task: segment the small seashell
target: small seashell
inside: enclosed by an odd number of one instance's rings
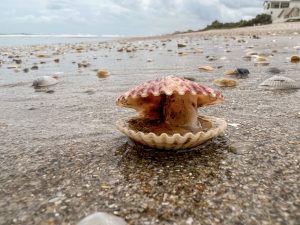
[[[201,71],[212,71],[215,69],[211,66],[207,65],[205,66],[200,66],[198,69]]]
[[[254,63],[255,67],[256,66],[260,65],[265,66],[269,65],[269,63],[265,57],[257,56],[256,58],[255,56]]]
[[[101,69],[97,71],[97,76],[100,78],[105,78],[109,76],[109,72],[108,71],[104,69]]]
[[[124,219],[121,218],[114,215],[103,212],[98,212],[90,215],[81,220],[77,225],[127,225],[127,224]]]
[[[32,86],[35,87],[44,87],[54,85],[58,83],[58,80],[56,78],[49,76],[43,76],[41,77],[40,77],[34,80]]]
[[[225,70],[225,75],[236,75],[237,73],[237,71],[235,70],[227,70],[226,72]]]
[[[216,79],[212,82],[216,85],[220,87],[230,87],[237,86],[239,82],[238,80],[232,79],[222,78],[218,78],[220,79]]]
[[[256,56],[255,54],[254,59],[254,61],[257,62],[266,62],[267,60],[267,58],[263,56]]]
[[[292,63],[296,63],[300,62],[300,56],[296,55],[292,55],[294,56],[291,56],[290,60]]]
[[[274,76],[266,80],[259,85],[261,88],[273,90],[277,90],[292,89],[296,89],[300,88],[298,84],[293,80],[289,78],[282,76]]]

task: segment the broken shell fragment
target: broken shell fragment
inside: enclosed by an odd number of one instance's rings
[[[260,86],[262,88],[272,90],[279,90],[296,89],[300,88],[299,84],[298,84],[293,80],[287,77],[281,76],[274,76],[270,78],[261,83]]]
[[[117,105],[134,109],[139,113],[138,117],[134,117],[127,120],[117,122],[117,128],[131,139],[137,142],[153,148],[166,149],[172,149],[189,148],[194,147],[220,134],[226,129],[227,125],[223,119],[212,117],[202,116],[198,116],[197,109],[199,107],[218,103],[223,101],[223,97],[221,93],[213,90],[198,83],[186,79],[170,76],[146,82],[134,88],[121,96],[117,100]]]
[[[290,60],[292,63],[296,63],[300,62],[300,56],[296,55],[292,55],[294,56],[291,56]]]
[[[213,71],[214,69],[214,68],[208,65],[204,66],[200,66],[198,69],[201,71]]]
[[[238,85],[239,81],[234,79],[220,78],[218,79],[216,79],[212,82],[216,85],[220,87],[233,87]]]

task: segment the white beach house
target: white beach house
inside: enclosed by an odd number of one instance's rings
[[[300,20],[300,0],[265,0],[264,5],[264,13],[269,14],[273,17],[272,18],[273,23],[282,22],[286,22],[291,21]]]

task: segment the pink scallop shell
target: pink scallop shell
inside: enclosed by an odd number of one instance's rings
[[[196,95],[200,97],[207,96],[207,101],[209,102],[204,105],[219,103],[223,101],[224,97],[221,93],[210,88],[195,82],[182,78],[171,76],[166,77],[146,82],[142,84],[137,86],[119,97],[117,100],[117,104],[121,106],[126,106],[129,99],[145,98],[149,96],[159,96],[163,94],[170,95],[174,93],[178,93],[179,95],[183,95],[187,94]]]

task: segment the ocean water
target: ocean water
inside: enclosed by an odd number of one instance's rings
[[[36,45],[51,44],[77,43],[84,42],[99,42],[117,39],[119,39],[122,37],[118,36],[107,36],[87,35],[0,35],[0,47],[7,46],[7,47],[18,46]]]

